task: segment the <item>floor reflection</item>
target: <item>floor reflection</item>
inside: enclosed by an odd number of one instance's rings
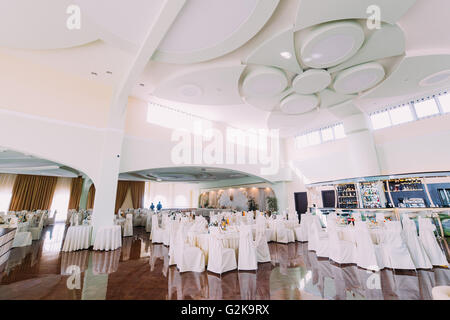
[[[73,300],[88,299],[219,299],[229,300],[290,299],[327,299],[340,300],[361,299],[380,300],[413,299],[432,299],[431,290],[434,286],[450,285],[450,270],[441,268],[411,272],[405,272],[386,270],[376,273],[366,271],[353,265],[339,266],[326,259],[318,258],[315,253],[307,250],[307,244],[295,243],[287,245],[271,243],[269,246],[273,262],[259,264],[257,272],[243,272],[231,271],[220,276],[210,273],[181,273],[173,266],[169,266],[168,248],[162,245],[152,245],[144,228],[134,228],[134,236],[124,238],[122,249],[106,252],[85,250],[67,253],[60,252],[66,229],[62,223],[45,229],[42,240],[33,242],[32,246],[21,248],[14,248],[7,263],[0,267],[0,299],[68,299]]]

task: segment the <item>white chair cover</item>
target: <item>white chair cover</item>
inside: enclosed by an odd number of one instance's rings
[[[415,266],[410,256],[408,248],[401,235],[401,226],[399,221],[393,221],[386,224],[388,230],[382,231],[382,243],[386,254],[387,260],[386,266],[393,269],[415,269]]]
[[[150,238],[152,241],[152,243],[162,243],[163,241],[163,232],[161,228],[159,227],[158,218],[157,214],[153,214],[152,219],[152,228],[150,236]]]
[[[151,232],[152,230],[152,221],[153,213],[149,211],[147,214],[146,219],[146,232]]]
[[[408,215],[404,215],[402,220],[403,224],[403,235],[410,254],[416,268],[425,269],[432,269],[432,265],[418,236],[415,222],[408,217]]]
[[[272,261],[271,260],[271,259],[269,247],[267,241],[265,229],[265,223],[263,220],[263,223],[257,223],[256,230],[256,237],[255,242],[256,244],[257,262],[263,263]]]
[[[209,245],[208,261],[208,265],[207,270],[214,273],[221,274],[233,270],[237,269],[236,255],[234,250],[229,248],[224,248],[222,242],[216,238],[216,233],[212,233],[210,236]]]
[[[238,270],[257,270],[257,261],[256,246],[252,238],[252,234],[251,227],[242,225],[240,231],[239,243],[239,247]]]
[[[336,221],[329,221],[327,229],[328,229],[329,241],[329,258],[333,261],[340,264],[349,264],[355,262],[355,255],[356,247],[353,242],[342,240],[339,239],[336,228]]]
[[[419,237],[430,260],[433,266],[448,266],[447,260],[438,243],[434,234],[434,231],[436,228],[434,224],[432,224],[431,219],[419,217]]]
[[[356,242],[355,261],[358,266],[365,269],[374,271],[378,271],[384,268],[384,262],[382,250],[382,247],[373,243],[366,224],[365,222],[355,221],[355,230],[354,235]]]
[[[124,227],[124,237],[133,236],[133,215],[129,213],[126,215],[126,219]]]
[[[41,238],[42,228],[43,230],[44,219],[45,219],[44,215],[41,215],[38,226],[37,227],[33,227],[29,228],[29,232],[30,231],[32,235],[32,239],[34,240],[38,240]]]

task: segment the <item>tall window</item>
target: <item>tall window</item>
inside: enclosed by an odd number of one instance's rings
[[[56,221],[65,221],[67,216],[71,188],[72,178],[67,178],[59,177],[57,181],[53,198],[51,206],[51,214],[53,215],[54,211],[57,211]]]
[[[442,93],[407,103],[400,106],[390,108],[375,112],[370,115],[373,129],[375,130],[422,119],[433,116],[450,112],[450,94],[443,92]]]
[[[338,124],[316,130],[305,134],[300,135],[295,138],[295,143],[297,148],[300,149],[306,147],[320,144],[326,142],[335,140],[340,139],[345,137],[345,133],[343,123]]]

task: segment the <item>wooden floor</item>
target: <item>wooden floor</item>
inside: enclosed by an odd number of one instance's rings
[[[272,263],[259,264],[257,272],[240,272],[234,271],[218,276],[207,272],[201,273],[180,273],[175,266],[168,267],[168,248],[162,245],[152,245],[144,228],[134,228],[134,237],[123,238],[123,248],[110,252],[98,252],[86,250],[69,253],[60,252],[66,228],[63,223],[45,228],[41,241],[33,241],[32,246],[12,249],[9,261],[0,268],[0,300],[17,299],[62,299],[66,300],[93,299],[273,299],[431,299],[431,288],[440,285],[450,285],[450,270],[439,268],[428,271],[423,270],[402,272],[387,270],[376,273],[369,272],[353,265],[339,266],[332,263],[327,259],[318,259],[314,252],[307,251],[307,243],[294,243],[287,245],[270,243]]]

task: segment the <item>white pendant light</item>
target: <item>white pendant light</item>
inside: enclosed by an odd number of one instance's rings
[[[287,78],[284,72],[279,69],[271,67],[260,67],[253,70],[245,77],[242,87],[245,96],[256,97],[264,97],[277,95],[285,90],[288,84]]]

